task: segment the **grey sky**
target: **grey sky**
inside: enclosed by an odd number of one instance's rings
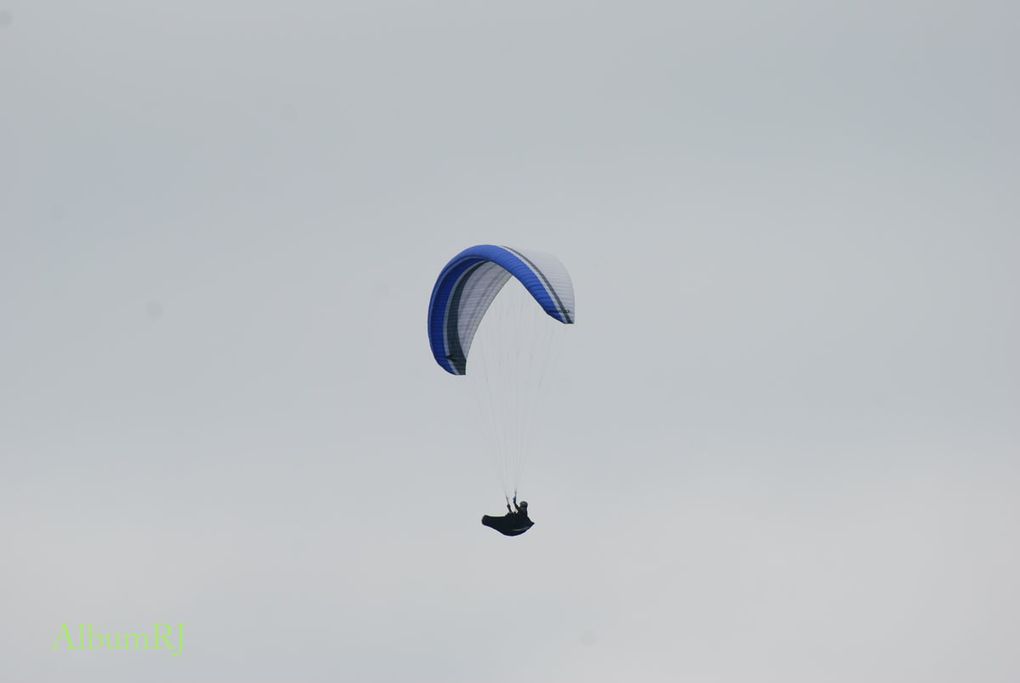
[[[1020,421],[1019,202],[1020,10],[1011,2],[438,3],[209,1],[83,3],[0,0],[0,680],[47,681],[668,682],[1012,682],[1018,679]],[[477,523],[501,504],[480,431],[464,423],[460,386],[432,362],[423,328],[430,286],[446,258],[479,241],[555,252],[573,274],[579,309],[551,389],[563,405],[532,457],[527,477],[536,529],[519,539],[502,539]],[[51,652],[61,622],[131,630],[163,620],[186,624],[185,655]]]

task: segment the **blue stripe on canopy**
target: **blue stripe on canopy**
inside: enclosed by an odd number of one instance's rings
[[[442,270],[434,286],[429,306],[428,321],[428,332],[431,350],[437,363],[451,374],[462,375],[466,372],[466,353],[462,350],[470,344],[470,339],[463,340],[459,338],[458,327],[459,304],[466,291],[470,293],[474,276],[485,263],[494,263],[518,280],[550,316],[563,323],[573,323],[570,312],[562,309],[558,295],[542,281],[548,279],[531,264],[507,248],[491,245],[477,245],[460,252]]]

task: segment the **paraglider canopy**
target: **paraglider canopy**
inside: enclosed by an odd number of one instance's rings
[[[548,315],[565,324],[574,323],[574,293],[569,273],[554,256],[538,252],[518,250],[503,246],[478,245],[466,249],[456,256],[444,267],[433,288],[428,315],[428,332],[431,349],[436,362],[448,372],[457,375],[466,375],[468,353],[476,331],[490,305],[511,276],[516,278]]]

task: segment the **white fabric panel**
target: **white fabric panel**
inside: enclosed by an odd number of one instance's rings
[[[512,275],[498,264],[488,262],[479,267],[470,277],[463,290],[458,311],[458,333],[464,356],[468,357],[471,344],[480,323],[492,302]]]
[[[540,270],[562,304],[570,321],[573,322],[575,315],[575,302],[572,281],[568,272],[561,262],[554,255],[537,251],[513,249],[528,259]]]

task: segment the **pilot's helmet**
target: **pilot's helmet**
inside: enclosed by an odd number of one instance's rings
[[[521,501],[518,505],[519,509],[523,511],[527,511],[528,503],[525,501]]]

